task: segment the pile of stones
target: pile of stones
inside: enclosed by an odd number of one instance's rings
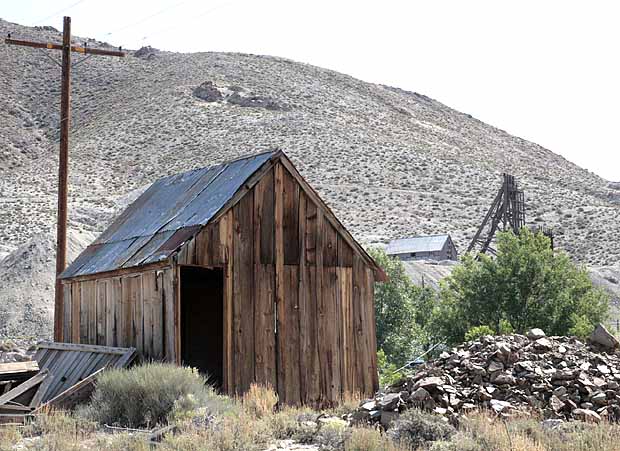
[[[604,418],[614,421],[620,421],[620,342],[599,324],[587,343],[568,337],[547,337],[541,329],[532,329],[524,335],[485,336],[476,341],[469,342],[449,352],[443,352],[438,359],[419,366],[413,374],[379,392],[374,399],[364,401],[354,416],[357,421],[381,422],[387,428],[406,408],[417,407],[443,415],[456,422],[461,415],[483,408],[501,415],[537,413],[547,419],[599,421]]]

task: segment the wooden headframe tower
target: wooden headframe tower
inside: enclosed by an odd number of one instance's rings
[[[525,214],[524,195],[523,191],[519,190],[514,176],[504,173],[502,185],[495,198],[482,223],[478,229],[466,252],[476,251],[480,253],[485,253],[489,252],[495,255],[495,250],[490,246],[498,229],[503,231],[512,230],[516,235],[525,224]]]

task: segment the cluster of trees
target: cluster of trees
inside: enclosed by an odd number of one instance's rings
[[[439,292],[413,285],[407,276],[402,262],[388,257],[382,249],[374,248],[370,252],[388,275],[390,281],[376,286],[375,297],[378,347],[385,362],[397,367],[416,357],[434,344],[441,343],[451,346],[482,334],[522,333],[533,327],[541,328],[551,335],[574,335],[582,337],[590,334],[596,324],[607,319],[610,298],[604,291],[593,286],[586,269],[573,263],[565,252],[552,250],[549,239],[541,233],[534,233],[524,228],[518,236],[508,231],[497,236],[497,257],[465,255],[449,277],[442,281]]]

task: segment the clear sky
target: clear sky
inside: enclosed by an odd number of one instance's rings
[[[0,18],[26,25],[50,25],[61,29],[63,14],[71,15],[73,34],[95,38],[128,48],[138,48],[144,45],[175,51],[230,51],[281,56],[346,73],[367,81],[391,85],[424,94],[518,136],[538,143],[607,179],[620,181],[620,130],[617,111],[620,106],[620,1],[564,1],[392,0],[92,0],[0,0]]]

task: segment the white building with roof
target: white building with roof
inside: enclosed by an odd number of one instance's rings
[[[457,250],[449,234],[443,234],[441,235],[421,236],[392,240],[389,244],[386,250],[387,254],[404,261],[411,260],[457,260],[458,256]]]

